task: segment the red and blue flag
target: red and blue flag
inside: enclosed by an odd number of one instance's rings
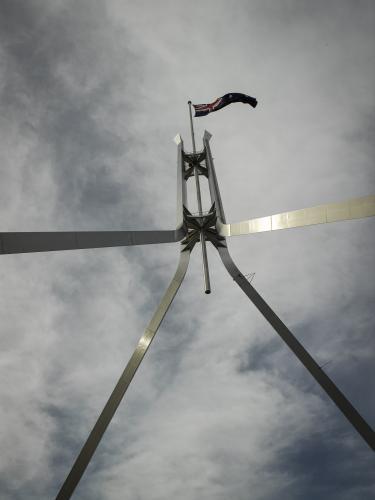
[[[232,103],[236,102],[240,102],[248,104],[254,108],[257,106],[257,102],[256,98],[247,95],[242,93],[228,93],[221,97],[216,99],[215,101],[209,104],[193,104],[195,111],[195,117],[204,116],[214,111],[216,111]]]

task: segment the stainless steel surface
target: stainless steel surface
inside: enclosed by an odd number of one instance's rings
[[[189,263],[190,255],[189,251],[180,252],[180,260],[175,274],[170,284],[153,316],[128,363],[90,434],[86,442],[82,448],[71,470],[57,495],[56,500],[66,500],[70,498],[86,469],[95,451],[101,440],[104,433],[112,419],[123,397],[154,337],[180,286],[184,278]]]
[[[269,216],[247,220],[235,223],[225,224],[219,220],[217,224],[217,229],[220,235],[227,237],[261,232],[278,230],[341,221],[375,216],[375,195],[371,195],[363,197],[347,200],[343,202],[326,204],[294,211],[286,212]]]
[[[125,246],[139,245],[176,242],[181,240],[185,233],[181,226],[176,230],[132,231],[107,231],[43,232],[12,232],[0,233],[0,254],[24,253],[95,248]]]
[[[375,435],[374,431],[363,418],[344,395],[297,339],[243,275],[234,263],[226,247],[219,247],[218,251],[223,263],[227,270],[234,280],[249,298],[282,339],[297,357],[304,366],[320,385],[329,397],[341,411],[352,425],[372,449],[375,450]]]
[[[209,272],[207,254],[206,244],[205,237],[203,230],[201,230],[200,235],[200,239],[202,255],[202,259],[204,280],[204,289],[206,294],[210,294],[211,292]],[[197,169],[198,168],[194,168],[194,173],[196,185],[197,199],[198,204],[199,216],[201,217],[203,213],[202,209],[201,194],[200,190],[199,175]]]
[[[201,217],[203,213],[202,207],[201,194],[200,187],[199,174],[196,167],[195,169],[194,167],[194,173],[196,188],[197,198],[198,212]]]
[[[200,234],[200,239],[202,254],[203,271],[204,279],[204,289],[206,294],[210,294],[211,292],[208,262],[206,244],[205,237],[203,229]],[[194,174],[196,186],[197,200],[199,215],[201,217],[203,213],[199,178],[199,172],[196,166],[194,169]],[[191,101],[188,101],[189,109],[191,131],[193,150],[194,154],[196,154],[196,148],[194,131],[191,105]]]
[[[174,139],[177,146],[177,211],[176,230],[179,231],[183,228],[184,222],[183,207],[187,205],[187,188],[185,178],[184,179],[185,167],[183,157],[183,142],[181,137],[178,133]]]
[[[190,120],[191,136],[192,140],[192,144],[194,155],[196,152],[196,150],[195,137],[193,124],[192,113],[191,105],[192,105],[191,101],[188,101],[189,110]]]
[[[215,203],[216,212],[217,214],[218,220],[221,224],[225,224],[226,220],[220,193],[217,179],[213,160],[212,156],[209,142],[212,136],[207,130],[204,132],[203,141],[204,147],[206,151],[206,164],[208,172],[208,179],[211,199],[211,203]]]
[[[208,267],[208,262],[206,244],[204,233],[202,230],[200,233],[200,240],[202,252],[203,274],[204,272],[204,286],[205,290],[204,290],[206,294],[210,294],[211,292],[210,279]]]

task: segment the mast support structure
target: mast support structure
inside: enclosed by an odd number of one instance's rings
[[[52,251],[176,242],[181,240],[179,264],[169,286],[90,434],[58,494],[55,500],[68,500],[74,492],[146,353],[186,274],[191,253],[197,243],[201,243],[205,290],[206,294],[211,292],[206,243],[210,242],[217,250],[221,259],[229,274],[326,393],[369,446],[375,450],[375,432],[313,358],[239,270],[229,254],[226,241],[227,236],[279,229],[365,217],[375,215],[375,197],[371,196],[355,199],[339,204],[331,204],[267,217],[270,229],[264,229],[257,218],[234,224],[227,224],[209,143],[212,135],[206,130],[203,137],[203,151],[196,152],[190,100],[189,106],[193,153],[186,153],[180,135],[176,135],[177,153],[177,214],[176,229],[167,231],[116,231],[28,233],[0,233],[0,254]],[[194,175],[199,213],[192,213],[188,207],[186,182]],[[199,176],[207,178],[210,192],[211,206],[207,212],[203,211]]]

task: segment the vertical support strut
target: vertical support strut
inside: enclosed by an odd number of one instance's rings
[[[202,251],[203,270],[204,274],[204,278],[205,294],[211,294],[210,279],[209,274],[207,253],[205,237],[203,230],[200,230],[200,240]],[[202,219],[203,213],[202,208],[202,204],[200,186],[199,173],[196,165],[194,168],[194,173],[196,186],[197,198],[199,215]],[[194,131],[192,115],[191,105],[191,101],[188,101],[189,109],[190,121],[191,135],[192,139],[193,153],[196,154],[196,148]]]

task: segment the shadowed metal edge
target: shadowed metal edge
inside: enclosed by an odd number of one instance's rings
[[[113,247],[154,244],[175,242],[179,241],[183,238],[185,233],[182,226],[174,230],[127,231],[83,231],[67,232],[63,231],[51,232],[4,232],[0,233],[0,254],[8,254],[27,253],[83,249]]]

